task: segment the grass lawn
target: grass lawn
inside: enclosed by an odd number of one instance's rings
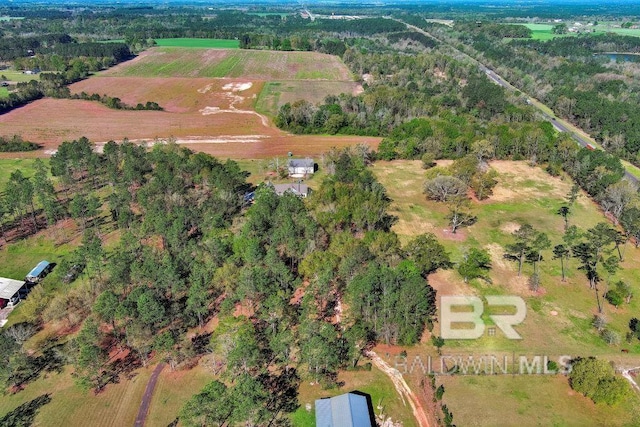
[[[0,189],[3,190],[10,177],[11,173],[18,169],[21,169],[24,175],[28,177],[32,176],[34,172],[33,166],[35,159],[0,159]],[[16,155],[20,155],[20,153],[15,153]]]
[[[295,427],[315,427],[315,419],[314,404],[316,399],[335,396],[352,391],[360,391],[370,395],[375,415],[380,415],[380,406],[386,416],[397,422],[401,421],[404,427],[415,427],[416,423],[409,406],[405,405],[390,380],[386,375],[374,367],[371,371],[359,371],[339,372],[338,381],[344,381],[344,385],[340,389],[330,390],[324,390],[317,384],[312,385],[307,381],[303,381],[300,386],[298,399],[301,407],[290,416]]]
[[[194,38],[162,38],[160,39],[155,39],[158,46],[169,47],[203,48],[239,49],[239,40],[216,39]]]
[[[202,388],[214,379],[213,375],[209,370],[199,365],[192,369],[184,371],[171,371],[167,365],[159,377],[149,409],[149,414],[147,420],[147,425],[152,426],[166,426],[176,419],[180,410],[186,401],[195,394],[199,393]]]
[[[0,70],[0,76],[5,76],[8,81],[15,82],[27,82],[33,80],[39,80],[39,74],[25,74],[21,71],[12,70],[6,69],[8,70]]]
[[[622,163],[625,169],[625,170],[638,179],[640,179],[640,168],[639,168],[624,160],[621,160]]]
[[[560,243],[563,230],[563,219],[556,214],[571,186],[571,180],[551,177],[540,168],[533,168],[522,162],[493,162],[492,166],[500,175],[492,197],[482,202],[472,202],[472,210],[478,219],[476,224],[462,230],[455,237],[448,230],[446,205],[426,200],[422,190],[425,172],[419,161],[375,162],[372,170],[386,188],[392,201],[391,210],[400,219],[394,227],[404,244],[418,233],[433,232],[446,248],[455,264],[460,262],[465,252],[471,247],[482,247],[490,253],[492,261],[491,284],[477,280],[465,283],[455,269],[437,272],[428,278],[438,295],[517,295],[525,300],[527,309],[525,321],[515,327],[522,340],[507,340],[498,330],[495,337],[486,334],[477,340],[447,340],[442,350],[444,355],[465,357],[491,354],[525,356],[546,355],[553,361],[562,355],[579,356],[597,356],[624,366],[639,366],[640,342],[626,343],[624,338],[629,320],[640,312],[640,300],[616,308],[605,302],[604,311],[609,328],[621,335],[622,343],[618,346],[608,346],[591,325],[593,315],[597,312],[595,296],[575,259],[568,260],[568,281],[562,282],[559,262],[548,249],[542,253],[544,258],[540,265],[541,291],[535,293],[529,290],[527,279],[532,273],[532,265],[525,264],[522,277],[517,275],[517,264],[503,258],[505,246],[513,241],[512,232],[526,222],[547,234],[553,245]],[[445,387],[444,401],[452,411],[456,425],[498,425],[513,426],[546,425],[568,426],[591,425],[633,425],[640,415],[640,402],[637,397],[617,408],[595,405],[589,400],[572,392],[565,377],[534,376],[485,375],[471,376],[438,377]],[[582,193],[574,207],[569,222],[584,230],[606,220],[595,203]],[[634,294],[640,292],[640,251],[627,243],[623,268],[612,280],[624,280],[634,288]],[[433,346],[425,342],[409,349],[409,362],[418,354],[424,361],[427,355],[435,356]],[[424,375],[404,375],[412,388],[417,391]],[[482,319],[488,324],[490,309],[486,309]],[[602,294],[606,289],[606,278],[599,287]],[[440,327],[436,322],[434,334],[439,335]],[[621,353],[621,348],[628,349],[628,354]]]
[[[5,98],[9,96],[9,92],[8,88],[4,87],[0,87],[0,98]]]
[[[589,399],[571,390],[566,377],[541,375],[521,376],[499,375],[501,376],[447,376],[438,378],[438,382],[445,385],[444,401],[454,415],[454,424],[462,426],[585,426],[589,425],[626,426],[636,425],[640,417],[640,400],[637,394],[625,403],[612,407],[602,404],[597,406]]]
[[[35,425],[44,427],[51,426],[94,426],[115,427],[129,425],[133,425],[146,385],[151,373],[151,368],[141,369],[134,372],[132,380],[125,380],[117,384],[109,384],[100,394],[96,395],[91,391],[85,391],[75,385],[70,373],[71,369],[65,366],[63,373],[49,373],[42,376],[37,380],[27,385],[25,389],[15,394],[4,395],[0,401],[0,416],[3,416],[20,405],[44,394],[49,394],[52,401],[42,407],[35,419]]]
[[[274,81],[265,83],[256,103],[256,111],[262,114],[272,117],[276,116],[280,107],[288,102],[291,103],[303,99],[308,101],[313,104],[317,104],[323,102],[327,95],[338,95],[342,93],[352,94],[358,92],[361,88],[358,83],[350,81],[317,81]]]

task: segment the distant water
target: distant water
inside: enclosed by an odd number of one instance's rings
[[[611,61],[632,62],[640,62],[640,54],[620,53],[602,53],[592,55],[596,58],[607,58]]]

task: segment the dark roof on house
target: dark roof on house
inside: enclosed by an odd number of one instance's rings
[[[20,288],[24,287],[24,281],[20,281],[6,278],[0,278],[0,298],[8,300],[12,298]]]
[[[308,194],[309,190],[307,184],[291,183],[286,184],[273,184],[274,189],[277,195],[282,195],[286,192],[289,191],[297,195]]]
[[[315,400],[316,427],[372,427],[371,421],[369,413],[369,408],[366,396],[353,393],[349,393],[325,399]]]
[[[50,263],[44,260],[37,264],[38,265],[32,269],[30,273],[27,276],[27,278],[32,277],[39,277],[42,272],[48,267]]]
[[[313,168],[314,166],[314,160],[310,158],[307,158],[303,159],[290,159],[288,162],[288,166],[291,167],[302,167]]]

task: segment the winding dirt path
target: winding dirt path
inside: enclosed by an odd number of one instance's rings
[[[165,363],[161,363],[156,366],[147,384],[143,397],[134,426],[137,427],[142,427],[144,426],[153,394],[157,381],[159,375],[165,366]]]
[[[418,398],[408,385],[399,371],[388,364],[373,351],[367,351],[365,354],[377,368],[383,372],[390,378],[404,402],[408,401],[414,416],[420,427],[430,427],[430,424],[423,407]]]

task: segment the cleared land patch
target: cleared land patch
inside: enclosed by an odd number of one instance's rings
[[[271,116],[277,115],[279,107],[287,103],[292,103],[302,99],[308,101],[313,104],[317,104],[323,102],[327,95],[338,95],[342,93],[355,94],[359,94],[363,90],[360,83],[349,81],[274,81],[265,83],[262,91],[257,99],[256,110],[264,114]]]
[[[284,155],[290,151],[300,155],[317,155],[334,146],[341,147],[362,143],[376,147],[381,138],[325,136],[294,136],[276,129],[267,117],[255,110],[267,77],[279,76],[291,79],[300,74],[321,73],[323,77],[347,79],[351,77],[345,65],[335,56],[304,52],[237,51],[219,49],[157,48],[144,52],[136,58],[98,75],[70,86],[71,92],[104,95],[120,98],[124,103],[133,106],[150,101],[158,103],[165,111],[139,111],[113,110],[97,102],[78,100],[43,99],[0,116],[0,135],[21,134],[25,139],[44,144],[44,149],[28,156],[44,156],[52,154],[61,142],[85,136],[98,145],[110,140],[118,141],[127,138],[138,143],[172,139],[195,150],[207,152],[215,156],[237,158],[260,158]],[[279,99],[295,101],[299,96],[312,102],[322,101],[326,95],[358,91],[358,84],[351,81],[328,81],[306,80],[291,82],[292,88],[282,98],[271,90],[271,98],[265,102],[277,110]],[[206,73],[216,67],[226,68],[227,72]],[[197,77],[211,74],[218,77]],[[229,77],[246,73],[240,77]]]
[[[551,177],[539,168],[532,168],[524,162],[495,161],[490,164],[499,174],[495,195],[484,202],[472,202],[472,210],[478,219],[476,224],[462,230],[462,239],[448,232],[447,208],[444,204],[426,200],[422,192],[425,172],[418,161],[396,161],[392,162],[376,162],[372,169],[392,198],[391,212],[400,218],[394,229],[405,243],[418,233],[433,232],[448,250],[454,263],[460,262],[469,247],[486,248],[492,257],[491,284],[479,280],[466,284],[457,272],[449,271],[433,283],[439,295],[455,294],[462,288],[475,295],[501,294],[522,296],[528,304],[527,318],[518,328],[523,340],[508,340],[501,336],[447,342],[446,349],[483,351],[488,347],[497,351],[536,352],[535,354],[580,354],[620,356],[620,347],[608,347],[591,325],[593,315],[597,313],[595,294],[590,288],[577,260],[572,258],[568,262],[566,283],[561,281],[560,261],[553,259],[551,248],[543,251],[543,260],[540,264],[542,290],[536,293],[529,290],[527,281],[533,270],[531,263],[525,265],[521,276],[517,276],[517,263],[504,259],[505,247],[514,241],[511,233],[522,224],[528,223],[547,234],[553,245],[562,244],[563,220],[557,213],[571,187],[571,180]],[[607,221],[597,205],[582,192],[568,221],[584,230]],[[609,327],[624,337],[631,317],[640,311],[640,301],[633,301],[616,309],[608,303],[604,305]],[[612,282],[621,279],[632,285],[635,292],[639,292],[640,251],[627,242],[623,269],[612,278]],[[640,354],[640,343],[629,344],[624,343],[620,346],[630,350],[629,357],[637,359]],[[606,291],[606,283],[602,282],[600,291]],[[439,325],[434,332],[439,334]]]
[[[256,114],[221,113],[204,115],[199,111],[180,113],[153,111],[134,111],[112,110],[96,102],[75,100],[43,99],[0,116],[0,133],[5,135],[20,134],[26,139],[43,144],[43,149],[29,153],[29,156],[47,156],[54,152],[62,141],[75,139],[84,136],[97,143],[103,143],[110,140],[120,141],[124,138],[152,143],[157,138],[175,138],[192,149],[225,158],[261,158],[286,155],[290,150],[298,155],[318,155],[333,147],[343,147],[363,143],[375,149],[382,138],[353,136],[303,136],[287,134],[272,126],[265,126],[263,118]]]
[[[566,377],[541,375],[515,376],[502,375],[498,376],[458,376],[440,377],[445,388],[444,402],[452,410],[456,425],[547,426],[579,426],[594,425],[623,426],[634,425],[640,417],[639,400],[637,396],[625,404],[612,407],[605,405],[595,405],[587,398],[571,390]]]
[[[244,78],[252,80],[288,80],[299,79],[322,80],[352,80],[351,74],[343,62],[336,56],[312,52],[290,52],[222,49],[193,49],[158,47],[144,52],[134,59],[121,64],[100,74],[106,76],[165,77],[193,77]]]
[[[164,108],[165,112],[174,113],[196,112],[206,107],[229,108],[232,103],[236,109],[252,109],[264,82],[258,81],[250,81],[246,79],[228,80],[205,78],[186,78],[182,77],[172,78],[112,77],[102,77],[96,76],[70,86],[71,93],[78,93],[82,92],[104,94],[120,98],[123,102],[134,106],[138,103],[144,103],[148,101],[156,102]]]
[[[157,45],[164,47],[175,47],[198,48],[210,48],[231,49],[235,49],[239,48],[239,40],[217,39],[187,38],[168,38],[162,39],[155,39]]]

